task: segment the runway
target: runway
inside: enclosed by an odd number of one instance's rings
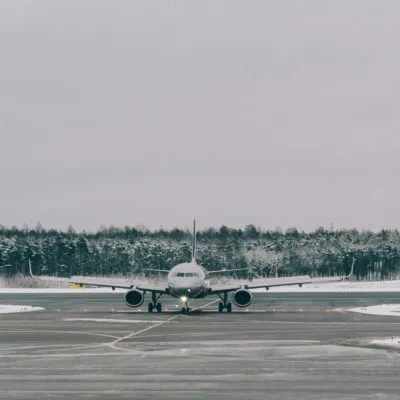
[[[400,328],[400,319],[334,311],[340,307],[353,307],[386,303],[400,303],[400,293],[256,293],[253,305],[247,310],[221,314],[215,312],[217,304],[211,304],[188,316],[179,314],[175,299],[164,301],[165,314],[149,313],[129,309],[123,302],[123,294],[112,292],[108,294],[0,294],[0,304],[33,304],[47,309],[39,312],[0,315],[0,398],[27,399],[35,398],[74,399],[80,398],[115,399],[372,399],[399,399],[400,352],[364,346],[370,338],[398,335]],[[207,297],[199,306],[215,300]]]

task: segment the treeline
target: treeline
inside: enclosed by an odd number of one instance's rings
[[[248,224],[245,229],[233,229],[223,226],[218,229],[209,228],[198,232],[198,262],[211,270],[239,268],[248,268],[241,276],[281,276],[307,274],[314,276],[339,275],[348,273],[354,257],[355,261],[355,276],[360,279],[375,279],[396,278],[400,273],[400,234],[398,230],[383,230],[378,232],[351,230],[337,230],[320,228],[310,233],[300,232],[293,228],[283,233],[279,230],[265,231]],[[0,274],[7,277],[28,273],[28,259],[31,259],[34,274],[65,276],[77,275],[122,276],[140,275],[146,268],[169,269],[177,263],[190,261],[191,255],[191,235],[189,231],[179,229],[150,231],[144,228],[130,227],[105,227],[94,233],[76,232],[71,226],[66,232],[43,229],[39,223],[33,230],[24,225],[23,229],[0,227]]]

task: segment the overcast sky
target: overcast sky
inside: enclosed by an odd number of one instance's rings
[[[39,220],[45,228],[97,230],[101,225],[144,225],[150,229],[190,226],[193,215],[201,227],[225,225],[238,228],[251,223],[266,229],[295,227],[308,231],[320,226],[363,229],[400,228],[400,2],[396,0],[315,0],[293,1],[179,0],[171,1],[91,0],[1,0],[0,13],[0,224],[34,227]]]

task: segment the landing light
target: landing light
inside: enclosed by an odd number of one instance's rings
[[[188,299],[187,296],[181,296],[180,300],[181,300],[182,303],[186,303]]]

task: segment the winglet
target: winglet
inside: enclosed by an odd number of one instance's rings
[[[194,218],[193,223],[193,228],[192,245],[192,262],[196,262],[196,227],[196,221]]]
[[[29,273],[31,277],[34,277],[32,270],[32,267],[30,258],[28,259],[29,269]]]
[[[353,260],[350,273],[346,276],[345,275],[344,279],[347,279],[353,276],[354,269],[354,265],[356,260],[354,257]]]

